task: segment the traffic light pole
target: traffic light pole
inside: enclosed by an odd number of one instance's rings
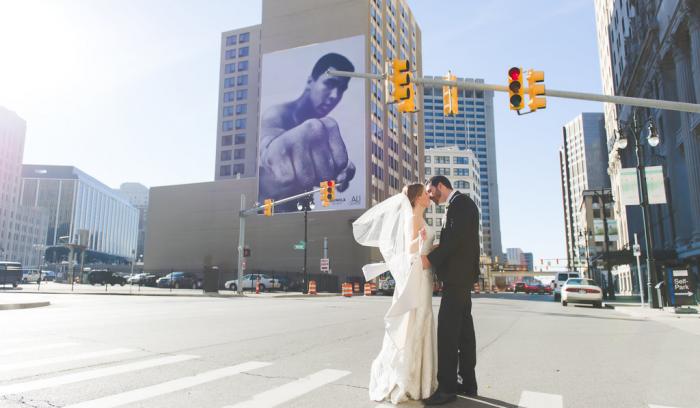
[[[245,243],[245,233],[246,217],[253,214],[257,214],[261,210],[265,209],[265,205],[259,205],[253,208],[245,209],[245,195],[241,194],[241,209],[239,213],[239,235],[237,269],[237,290],[238,294],[242,294],[243,259],[244,259],[243,255]],[[272,202],[272,206],[284,203],[308,196],[320,191],[320,186],[310,191],[278,200]]]
[[[561,98],[603,102],[624,105],[670,110],[694,113],[700,113],[700,104],[661,100],[631,97],[576,92],[557,90],[547,88],[543,96]],[[452,81],[441,79],[429,79],[416,77],[413,81],[417,84],[456,87],[463,89],[503,92],[509,91],[507,86],[481,83],[466,81]],[[327,73],[334,76],[349,77],[380,80],[386,79],[385,75],[361,73],[335,70],[328,70]],[[524,92],[528,92],[527,87]]]

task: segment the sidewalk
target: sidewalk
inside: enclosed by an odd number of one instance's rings
[[[50,302],[43,299],[32,294],[32,295],[19,294],[5,295],[5,291],[0,292],[0,311],[6,310],[25,309],[32,308],[49,306]]]

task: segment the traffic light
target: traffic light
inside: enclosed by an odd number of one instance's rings
[[[458,115],[458,90],[456,86],[443,86],[443,111],[445,116]],[[445,78],[446,80],[451,81],[456,81],[456,76],[449,71]]]
[[[524,91],[522,85],[522,69],[518,67],[513,67],[509,69],[508,74],[509,101],[511,110],[519,110],[523,109],[524,105],[523,97],[524,95]]]
[[[323,207],[328,207],[331,201],[335,200],[335,188],[336,186],[334,180],[324,181],[320,183],[320,196]]]
[[[271,199],[265,199],[264,204],[264,215],[267,216],[272,216],[274,212],[273,200]]]
[[[545,85],[540,83],[544,81],[544,72],[530,69],[527,74],[529,100],[528,107],[533,112],[537,110],[546,108],[546,101],[545,97],[538,97],[545,94]]]
[[[391,81],[393,85],[393,89],[392,96],[394,101],[398,103],[398,109],[400,113],[416,112],[415,98],[415,94],[411,80],[410,65],[408,60],[395,60],[391,63],[393,70]]]

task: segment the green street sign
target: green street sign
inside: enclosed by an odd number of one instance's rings
[[[305,248],[305,242],[303,241],[299,241],[299,243],[295,244],[294,247],[295,250],[304,250]]]

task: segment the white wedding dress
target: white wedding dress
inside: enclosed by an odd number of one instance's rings
[[[389,334],[385,334],[381,351],[372,364],[369,389],[370,398],[375,401],[387,400],[394,404],[410,400],[420,400],[430,397],[437,388],[437,361],[436,334],[433,315],[432,300],[433,279],[431,270],[423,270],[419,255],[412,255],[411,274],[407,284],[417,285],[418,305],[407,313],[404,346],[399,349]],[[434,235],[429,232],[425,240],[420,245],[420,253],[426,255],[431,251]]]

